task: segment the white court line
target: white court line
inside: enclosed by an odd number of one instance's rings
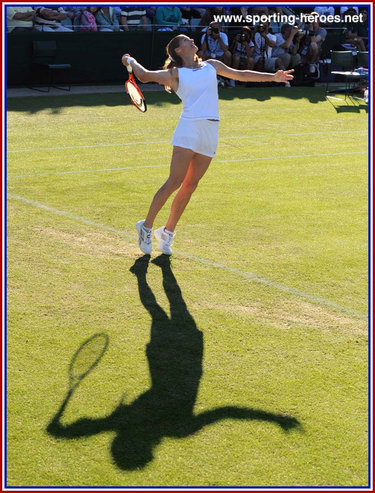
[[[96,169],[80,170],[76,170],[56,172],[31,174],[17,175],[7,177],[8,180],[14,179],[40,177],[44,176],[73,174],[90,173],[103,172],[116,171],[133,170],[147,168],[157,168],[170,166],[170,164],[165,164],[149,165],[128,167],[108,168]],[[293,159],[311,157],[326,157],[335,156],[367,154],[367,151],[354,151],[352,152],[331,153],[311,154],[279,156],[271,156],[255,158],[246,158],[226,160],[215,160],[215,163],[247,162],[268,160]]]
[[[202,264],[225,271],[270,287],[275,289],[304,299],[315,304],[322,305],[351,315],[361,319],[368,319],[367,314],[358,311],[344,306],[339,305],[330,301],[299,290],[262,277],[252,272],[247,272],[234,268],[229,267],[225,265],[181,251],[175,250],[176,254]],[[61,210],[55,208],[15,194],[8,194],[8,198],[14,199],[43,210],[55,214],[83,223],[89,226],[120,235],[135,243],[137,239],[136,235],[99,223],[93,221],[84,217],[75,215],[69,212]]]
[[[171,140],[156,140],[154,141],[132,142],[108,144],[81,145],[75,146],[71,146],[51,147],[35,149],[8,150],[8,153],[16,153],[35,152],[44,151],[65,150],[93,148],[115,147],[120,146],[145,145],[164,143],[169,143]],[[225,140],[254,139],[271,137],[274,139],[278,137],[293,136],[316,135],[341,134],[368,133],[368,131],[366,130],[348,131],[314,132],[290,133],[272,133],[260,135],[234,136],[220,137],[219,140]]]

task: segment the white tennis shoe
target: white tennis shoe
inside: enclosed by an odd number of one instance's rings
[[[141,220],[136,223],[136,226],[138,234],[138,241],[139,247],[143,253],[147,254],[151,254],[152,250],[152,228],[148,231],[143,227],[145,220]]]
[[[173,239],[175,235],[175,233],[171,234],[166,232],[164,226],[162,226],[162,227],[156,230],[155,230],[154,234],[159,243],[159,248],[161,252],[167,255],[171,255],[172,251],[170,247],[173,241]]]

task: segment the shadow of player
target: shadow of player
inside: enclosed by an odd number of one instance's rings
[[[155,447],[166,437],[182,438],[192,435],[206,426],[225,419],[252,420],[260,420],[278,425],[286,432],[300,425],[296,418],[246,407],[228,406],[216,408],[194,415],[194,407],[202,374],[203,346],[203,336],[188,310],[179,286],[172,271],[169,256],[161,255],[152,261],[162,269],[164,289],[170,304],[170,317],[158,304],[146,278],[150,257],[146,255],[137,260],[130,270],[137,278],[140,299],[146,310],[150,313],[152,320],[150,341],[146,349],[151,377],[151,387],[129,404],[122,403],[109,415],[100,419],[82,418],[70,424],[62,424],[61,418],[73,392],[68,393],[60,408],[47,427],[47,432],[54,436],[69,439],[93,435],[108,431],[115,431],[116,435],[111,446],[112,457],[116,465],[123,470],[130,470],[142,467],[152,461]]]

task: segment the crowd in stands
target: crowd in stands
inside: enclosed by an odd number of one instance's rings
[[[115,32],[138,30],[152,31],[201,32],[199,54],[203,59],[216,58],[235,68],[268,71],[293,68],[302,63],[307,64],[312,77],[319,78],[319,58],[329,27],[342,27],[342,45],[347,49],[366,51],[368,40],[368,27],[367,8],[359,11],[358,7],[317,6],[314,10],[316,15],[313,23],[294,25],[286,23],[269,22],[247,25],[234,19],[221,23],[215,21],[215,15],[242,15],[244,20],[247,15],[291,14],[311,13],[311,7],[300,8],[293,11],[286,7],[211,7],[205,8],[192,6],[188,7],[166,6],[153,7],[131,6],[85,7],[67,5],[63,7],[27,7],[15,5],[7,8],[7,31],[11,34],[30,31],[57,32],[92,31]],[[319,16],[339,16],[342,20],[348,13],[352,15],[362,13],[362,21],[356,22],[328,23],[321,25]],[[227,82],[232,85],[235,81]]]

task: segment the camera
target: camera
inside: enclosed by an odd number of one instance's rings
[[[240,33],[240,41],[242,42],[246,41],[247,38],[246,33],[242,32],[244,33]]]
[[[265,31],[266,27],[265,25],[261,23],[261,24],[258,25],[258,32],[261,33]]]
[[[217,34],[219,33],[219,29],[216,27],[211,27],[210,30],[212,33]]]

